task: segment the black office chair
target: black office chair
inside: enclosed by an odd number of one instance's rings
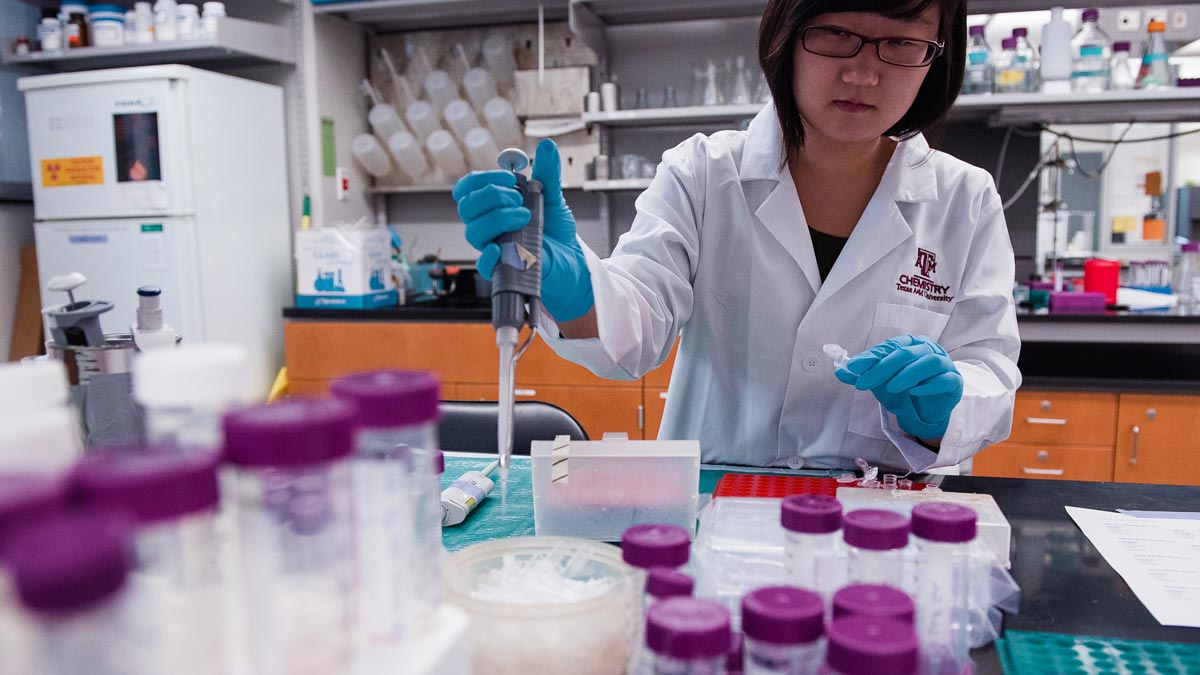
[[[487,401],[441,401],[439,405],[441,416],[439,424],[439,437],[441,449],[449,451],[488,453],[498,453],[497,437],[498,415],[498,403]],[[589,439],[579,422],[563,409],[547,403],[534,401],[519,401],[514,404],[514,432],[513,455],[530,455],[531,442],[535,440],[551,440],[560,435],[567,435],[573,440],[585,441]]]

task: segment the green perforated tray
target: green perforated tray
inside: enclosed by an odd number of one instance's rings
[[[1188,644],[1117,639],[1009,630],[995,644],[1006,675],[1046,675],[1051,673],[1059,675],[1200,675],[1200,644]]]

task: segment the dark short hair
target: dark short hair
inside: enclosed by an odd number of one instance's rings
[[[799,150],[804,144],[804,132],[793,90],[793,58],[794,44],[801,28],[815,15],[838,12],[870,12],[897,19],[914,18],[936,3],[940,8],[939,40],[945,43],[944,51],[932,64],[912,106],[896,124],[884,133],[888,136],[906,139],[937,125],[944,120],[960,91],[965,67],[967,0],[770,0],[763,14],[759,28],[759,61],[772,95],[784,137],[786,157]]]

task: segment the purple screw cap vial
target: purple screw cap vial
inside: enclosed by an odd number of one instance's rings
[[[352,401],[357,409],[357,425],[361,428],[394,428],[436,422],[439,417],[439,386],[437,378],[430,372],[405,370],[383,370],[346,376],[335,380],[330,384],[330,392],[335,397]]]
[[[963,505],[941,502],[931,502],[917,505],[912,512],[912,535],[930,541],[946,543],[965,543],[974,540],[977,533],[977,516],[974,510]]]
[[[784,528],[792,532],[811,534],[826,534],[838,531],[842,525],[842,505],[834,498],[821,495],[793,495],[783,499],[781,507],[781,523]]]
[[[672,568],[662,567],[656,567],[648,571],[645,587],[645,593],[661,600],[676,597],[688,597],[692,595],[694,588],[694,580],[689,576]]]
[[[824,606],[820,596],[810,591],[788,586],[777,586],[757,589],[744,596],[741,605],[743,631],[746,637],[759,641],[779,645],[795,645],[812,643],[823,635]]]
[[[845,542],[850,545],[869,550],[882,551],[898,549],[907,546],[910,527],[909,519],[901,514],[889,511],[874,509],[863,509],[850,512],[843,518],[843,529]]]
[[[623,533],[621,543],[623,560],[631,566],[646,569],[654,567],[678,568],[688,562],[690,545],[690,537],[687,531],[678,526],[657,524],[644,524],[630,527]]]
[[[982,25],[974,25],[969,27],[968,34],[969,36],[980,35],[984,35],[986,26]]]
[[[902,591],[893,587],[880,584],[858,584],[844,587],[835,592],[832,599],[832,615],[834,619],[852,616],[862,616],[895,620],[912,624],[915,616],[915,605],[910,596]]]
[[[59,512],[36,520],[11,532],[8,558],[20,601],[28,609],[41,612],[64,612],[81,610],[109,597],[123,587],[128,573],[128,533],[125,523],[119,516],[104,510],[80,512]]]
[[[1131,48],[1131,43],[1126,41],[1122,41],[1118,42],[1115,42],[1113,46],[1113,52],[1129,52]]]
[[[712,602],[690,598],[672,598],[652,605],[647,613],[646,644],[654,653],[681,660],[710,659],[726,657],[732,643],[729,612],[722,606]]]
[[[1097,22],[1099,18],[1099,13],[1098,9],[1094,8],[1087,8],[1082,13],[1082,21],[1087,22]]]
[[[3,552],[3,542],[7,533],[20,528],[23,524],[54,512],[66,506],[68,490],[66,481],[59,478],[47,478],[39,475],[15,474],[0,474],[0,556]]]
[[[825,664],[839,675],[916,675],[918,664],[918,641],[912,626],[898,621],[869,617],[847,617],[833,620],[828,629],[828,644]]]
[[[1012,35],[1014,38],[1028,37],[1028,29],[1023,27],[1014,28]]]
[[[332,463],[353,454],[355,409],[352,404],[336,399],[296,397],[276,403],[260,405],[229,414],[224,419],[226,460],[235,465],[258,467],[293,467]]]
[[[1015,49],[1016,45],[1016,38],[1003,38],[1001,41],[1001,46],[1003,50],[1008,50]]]
[[[171,520],[198,513],[215,511],[219,503],[218,468],[219,456],[215,453],[189,454],[170,453],[161,445],[143,448],[122,446],[101,450],[88,456],[75,468],[72,478],[74,490],[84,504],[119,510],[138,524],[142,525]]]

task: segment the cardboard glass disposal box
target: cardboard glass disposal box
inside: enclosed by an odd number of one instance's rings
[[[610,438],[599,441],[536,441],[531,444],[535,530],[537,535],[573,536],[603,541],[619,541],[624,531],[633,525],[649,523],[677,525],[694,533],[698,499],[700,451],[697,441],[631,441],[624,438]]]
[[[389,232],[384,229],[350,229],[326,228],[295,231],[294,239],[297,275],[296,306],[302,308],[371,308],[398,305],[398,295],[390,270],[391,253]]]

